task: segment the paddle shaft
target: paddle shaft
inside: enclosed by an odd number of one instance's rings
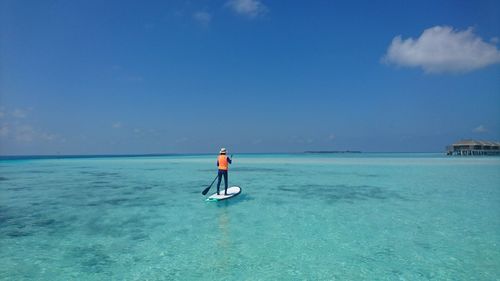
[[[212,186],[215,181],[218,177],[218,175],[217,175],[209,186],[202,191],[202,194],[205,195],[206,195]]]

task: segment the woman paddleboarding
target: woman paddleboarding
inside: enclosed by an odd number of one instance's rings
[[[227,195],[228,183],[228,168],[232,161],[226,154],[226,152],[227,152],[225,148],[221,148],[219,155],[217,159],[218,174],[217,195],[219,195],[220,185],[222,177],[224,175],[225,190],[224,194]]]

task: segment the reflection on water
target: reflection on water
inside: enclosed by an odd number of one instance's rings
[[[220,212],[217,219],[218,223],[218,237],[216,241],[216,250],[218,253],[218,259],[217,263],[219,272],[223,272],[228,265],[228,261],[229,262],[234,250],[231,246],[231,239],[232,237],[230,231],[229,211],[228,208],[219,208]]]

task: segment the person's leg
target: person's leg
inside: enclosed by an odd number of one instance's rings
[[[228,171],[225,171],[224,174],[225,190],[225,195],[227,195],[228,181]]]
[[[222,173],[220,169],[218,172],[218,176],[217,191],[217,195],[219,195],[220,184],[221,182],[222,177]]]

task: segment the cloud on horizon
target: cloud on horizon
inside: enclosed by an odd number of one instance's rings
[[[473,132],[480,133],[484,133],[488,132],[487,128],[483,125],[479,125],[479,126],[473,129]]]
[[[193,18],[200,24],[203,26],[207,26],[211,23],[212,19],[212,15],[207,12],[202,11],[198,11],[193,14]]]
[[[3,138],[8,136],[10,132],[10,126],[6,124],[0,124],[0,138]]]
[[[60,135],[50,132],[49,132],[42,128],[37,128],[32,125],[33,118],[30,116],[33,110],[32,107],[25,109],[21,108],[9,109],[11,108],[0,107],[0,141],[7,143],[15,143],[19,144],[24,143],[24,144],[40,142],[64,142],[67,140]]]
[[[27,112],[24,110],[20,109],[16,109],[12,112],[12,116],[14,116],[16,118],[26,118],[27,116]]]
[[[122,122],[118,121],[118,122],[111,123],[113,124],[111,125],[113,129],[118,129],[122,128],[123,125]]]
[[[258,0],[229,0],[225,5],[229,7],[237,14],[245,16],[249,18],[254,18],[263,15],[268,12],[268,8]]]
[[[413,39],[414,38],[403,39],[401,35],[394,37],[385,55],[381,60],[385,63],[408,67],[420,67],[427,73],[464,73],[469,72],[494,64],[500,63],[500,52],[497,48],[493,39],[490,43],[484,42],[482,38],[476,35],[472,27],[462,31],[456,30],[449,26],[434,26],[423,31],[419,38]]]
[[[30,143],[42,141],[51,142],[57,141],[64,142],[65,139],[56,134],[51,133],[39,130],[28,124],[0,124],[0,139],[6,140],[9,139],[18,143]]]

